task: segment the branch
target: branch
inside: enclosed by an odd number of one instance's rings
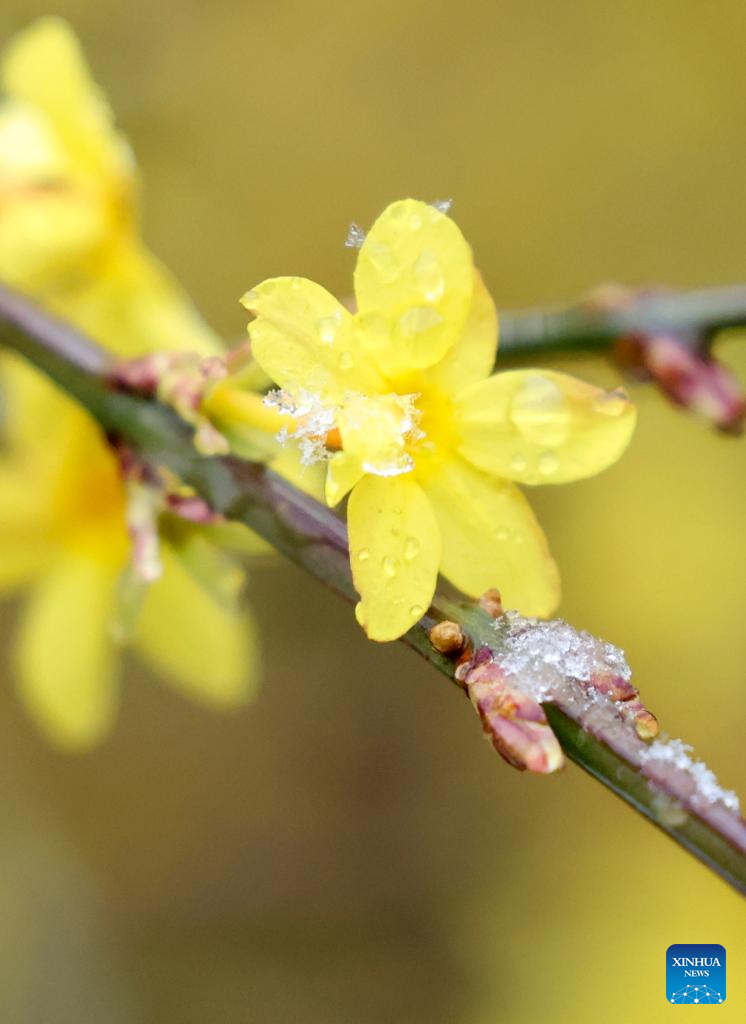
[[[249,527],[308,572],[347,600],[357,599],[351,579],[345,524],[326,508],[266,468],[231,457],[203,457],[192,446],[192,429],[152,398],[116,390],[111,382],[112,359],[100,348],[19,297],[0,289],[0,340],[42,370],[91,412],[110,437],[123,440],[149,461],[167,466],[189,485],[216,511]],[[711,772],[700,763],[691,762],[682,744],[645,743],[634,724],[646,713],[631,686],[625,694],[623,681],[607,676],[585,679],[573,664],[556,663],[552,683],[534,687],[566,755],[602,782],[741,892],[746,892],[746,825],[734,808],[735,797],[720,790]],[[482,607],[455,602],[440,590],[426,616],[402,640],[447,676],[467,690],[494,745],[505,755],[493,720],[507,700],[521,701],[520,685],[536,683],[509,674],[520,642],[527,637],[535,654],[549,628],[571,629],[561,623],[535,624],[510,614],[493,619]],[[718,314],[713,291],[654,305],[656,318],[667,308],[670,316],[708,318],[709,323],[737,323],[733,292],[723,291],[723,308]],[[565,338],[600,338],[601,326],[571,327],[573,316],[559,313],[535,317],[544,338],[558,338],[561,323]],[[456,623],[469,643],[459,665],[435,648],[430,631],[443,622]],[[527,315],[508,319],[508,339],[521,337],[528,350]],[[541,723],[522,721],[519,708],[515,729],[540,727]],[[599,642],[577,633],[578,643]]]
[[[530,355],[555,351],[608,349],[622,337],[661,334],[700,338],[707,342],[720,330],[746,325],[746,285],[732,285],[692,291],[674,291],[658,289],[629,289],[618,286],[606,286],[592,292],[577,303],[540,310],[513,311],[501,314],[500,349],[502,355]]]

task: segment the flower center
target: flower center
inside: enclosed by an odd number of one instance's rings
[[[327,459],[336,451],[340,449],[357,459],[365,472],[380,476],[394,476],[411,471],[415,465],[410,449],[425,436],[419,425],[421,415],[416,403],[418,394],[365,395],[350,391],[338,405],[325,404],[318,396],[305,391],[292,395],[282,391],[273,391],[264,399],[268,404],[293,417],[294,427],[282,430],[278,438],[283,442],[290,438],[298,440],[302,464],[307,465]]]

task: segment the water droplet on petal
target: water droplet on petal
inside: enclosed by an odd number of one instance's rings
[[[569,432],[571,423],[571,413],[562,391],[555,381],[538,373],[532,373],[526,377],[510,403],[509,414],[511,420],[523,437],[535,444],[557,447],[565,441]]]
[[[524,543],[525,539],[524,535],[521,531],[515,530],[512,535],[512,542],[517,545],[521,545]]]
[[[399,317],[398,326],[401,332],[406,336],[416,335],[425,332],[441,323],[442,318],[436,309],[430,306],[416,306],[407,310]]]
[[[410,229],[415,231],[420,229],[422,226],[422,217],[418,214],[412,214],[410,217],[408,222]]]
[[[259,293],[253,289],[248,291],[242,296],[241,303],[246,307],[250,308],[254,306],[259,298]]]
[[[415,537],[411,536],[406,539],[404,547],[404,551],[405,559],[409,561],[413,560],[419,553],[421,549],[420,541]]]
[[[399,561],[389,555],[382,560],[382,567],[385,574],[391,578],[395,577],[399,568]]]
[[[495,536],[498,541],[503,542],[507,541],[509,535],[509,531],[507,527],[503,526],[499,526],[495,532]]]
[[[526,470],[527,463],[526,459],[523,455],[516,453],[510,458],[510,466],[513,471],[517,473],[521,473]]]
[[[318,322],[318,328],[320,340],[325,344],[330,345],[333,343],[339,327],[340,321],[339,315],[332,315],[327,317],[321,318]]]
[[[370,259],[371,263],[377,272],[386,280],[392,280],[398,273],[399,267],[390,246],[385,243],[377,241],[369,237],[366,242],[363,250],[366,256]]]
[[[443,295],[445,287],[445,280],[436,254],[430,250],[424,250],[420,255],[414,265],[414,275],[418,286],[422,291],[426,299],[432,302],[438,301]]]
[[[597,396],[593,403],[594,411],[610,417],[616,417],[622,414],[628,406],[629,402],[624,392],[620,390],[614,390],[616,391],[604,392]]]
[[[539,457],[538,464],[538,468],[541,475],[546,476],[552,476],[560,469],[560,458],[553,452],[545,452]]]
[[[339,355],[338,364],[341,370],[350,370],[354,365],[354,358],[351,352],[345,351]]]
[[[424,614],[424,608],[421,606],[416,604],[410,607],[410,612],[411,616],[416,619],[420,619]]]
[[[291,279],[291,290],[299,290],[301,287],[302,279],[296,276]]]
[[[366,548],[362,548],[358,554],[358,559],[360,562],[364,562],[368,561],[370,557],[370,551]]]

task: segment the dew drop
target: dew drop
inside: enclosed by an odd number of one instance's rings
[[[421,545],[419,540],[415,537],[411,536],[406,538],[404,548],[404,555],[406,560],[410,561],[417,557],[421,549]]]
[[[399,561],[389,555],[382,560],[382,567],[385,574],[390,578],[396,577],[399,567]]]
[[[341,370],[348,370],[352,368],[354,364],[354,359],[352,353],[348,351],[344,351],[339,355],[338,364]]]
[[[495,532],[495,536],[498,541],[503,542],[507,540],[509,536],[509,532],[508,528],[504,526],[499,526]]]
[[[241,303],[246,307],[250,308],[254,306],[259,298],[259,293],[254,289],[248,291],[242,296]]]
[[[422,333],[436,326],[441,322],[442,318],[436,309],[430,306],[416,306],[405,311],[399,318],[398,327],[405,336],[410,336]]]
[[[420,229],[422,226],[422,217],[418,214],[412,214],[410,217],[408,222],[410,229],[415,231]]]
[[[364,562],[368,561],[370,557],[370,551],[366,548],[362,548],[358,554],[358,559],[360,562]]]
[[[301,287],[302,279],[296,276],[291,279],[291,289],[298,291]]]
[[[399,269],[395,258],[390,246],[382,242],[369,238],[365,248],[365,255],[367,255],[376,271],[386,280],[392,280],[396,275]]]
[[[416,604],[410,607],[410,615],[415,619],[420,619],[424,614],[424,608],[421,606]]]
[[[331,345],[333,342],[337,333],[339,325],[339,318],[334,315],[322,318],[318,322],[318,328],[320,339],[324,344]]]
[[[517,545],[521,545],[524,543],[525,539],[524,535],[521,531],[515,530],[512,535],[512,542]]]
[[[619,390],[604,392],[597,396],[593,403],[594,411],[610,417],[616,417],[622,414],[628,406],[628,401],[623,391]]]
[[[527,463],[525,457],[522,455],[517,453],[512,456],[510,460],[510,466],[512,470],[518,473],[522,472],[526,469]]]
[[[571,416],[569,407],[559,386],[552,380],[538,373],[531,373],[523,379],[522,385],[511,400],[508,414],[512,422],[523,437],[535,444],[552,447],[558,447],[566,440],[571,424]]]
[[[653,794],[651,802],[651,808],[656,819],[667,827],[680,827],[688,821],[688,813],[682,802],[657,789]]]
[[[538,468],[541,475],[546,476],[552,476],[560,469],[560,458],[553,452],[545,452],[539,457],[538,464]]]
[[[413,269],[416,282],[418,286],[422,291],[424,296],[428,301],[435,302],[443,297],[445,286],[445,280],[436,254],[430,250],[424,250],[420,255],[414,265]]]

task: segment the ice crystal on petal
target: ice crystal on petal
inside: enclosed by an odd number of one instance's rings
[[[450,197],[446,199],[437,199],[432,201],[430,205],[441,213],[448,214],[452,205],[453,201]]]
[[[642,763],[658,762],[686,772],[694,782],[697,794],[709,804],[720,803],[733,812],[739,813],[739,799],[736,793],[722,788],[712,770],[703,762],[692,757],[693,748],[678,738],[667,740],[655,740],[642,754]]]
[[[302,465],[306,466],[329,459],[333,453],[328,447],[329,434],[341,427],[341,416],[344,421],[343,433],[357,434],[365,437],[375,432],[376,424],[381,430],[386,443],[369,446],[370,456],[361,462],[365,472],[380,476],[394,476],[409,472],[414,468],[414,459],[406,450],[407,443],[420,440],[426,436],[419,426],[420,413],[416,405],[419,394],[394,394],[372,397],[349,391],[339,405],[325,403],[318,394],[302,389],[295,394],[277,388],[264,397],[265,404],[293,418],[293,423],[282,428],[276,436],[281,445],[293,440],[298,442]],[[356,443],[359,449],[359,437]]]
[[[362,247],[366,237],[365,231],[355,222],[351,222],[344,244],[346,248],[357,249]]]
[[[383,477],[391,477],[400,475],[410,472],[414,467],[414,461],[408,453],[403,453],[397,457],[384,461],[373,462],[367,461],[363,461],[363,469],[370,474]]]
[[[293,417],[295,421],[293,428],[283,427],[278,433],[277,438],[281,445],[292,439],[299,443],[301,465],[306,466],[329,459],[330,453],[326,447],[326,439],[328,432],[335,426],[336,408],[324,404],[318,396],[305,390],[300,390],[297,394],[291,395],[279,388],[268,393],[263,400],[266,405]]]

